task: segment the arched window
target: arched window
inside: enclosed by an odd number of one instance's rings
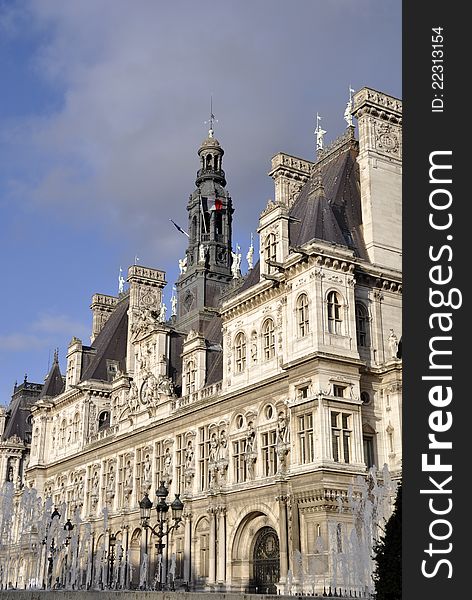
[[[66,419],[63,419],[60,426],[59,435],[59,442],[60,446],[65,446],[66,440],[67,423]]]
[[[308,302],[308,296],[304,293],[298,297],[296,305],[298,332],[299,337],[303,337],[307,335],[309,331],[309,325]]]
[[[194,359],[187,362],[185,374],[186,376],[186,394],[195,393],[196,381],[196,368]]]
[[[330,291],[328,295],[327,300],[328,322],[328,331],[333,334],[341,334],[341,325],[342,321],[341,314],[341,303],[340,298],[338,293],[334,291]]]
[[[264,356],[265,360],[269,360],[275,356],[275,342],[274,323],[272,319],[267,319],[263,325],[262,333],[263,339],[263,346]]]
[[[275,267],[269,265],[267,261],[276,261],[277,257],[277,246],[276,237],[274,233],[269,233],[265,239],[264,248],[264,257],[266,262],[267,268],[267,273],[269,274],[275,271]]]
[[[108,410],[104,410],[106,411],[102,411],[99,415],[98,422],[98,429],[101,430],[106,428],[109,427],[110,423],[110,413]]]
[[[235,360],[236,372],[240,373],[244,371],[246,367],[246,336],[242,333],[238,333],[235,340]]]
[[[356,302],[356,323],[357,345],[360,347],[368,347],[368,339],[367,335],[368,331],[368,315],[367,310],[364,305]]]

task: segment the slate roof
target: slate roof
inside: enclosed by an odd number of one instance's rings
[[[57,356],[55,354],[53,363],[43,386],[40,394],[38,399],[42,399],[46,397],[54,397],[58,395],[63,392],[65,385],[64,379],[61,373]]]
[[[84,348],[89,351],[84,353],[84,360],[88,355],[88,358],[82,366],[82,371],[80,381],[85,381],[90,379],[108,381],[107,364],[107,359],[118,361],[120,370],[126,371],[126,360],[127,340],[129,296],[127,296],[119,302],[100,332],[95,339],[91,348]]]
[[[42,388],[42,384],[32,383],[25,380],[23,384],[16,386],[9,406],[7,410],[7,416],[6,425],[1,440],[6,440],[15,435],[28,444],[31,439],[31,423],[27,421],[31,413],[30,408],[37,401]]]
[[[316,239],[346,246],[354,251],[360,257],[367,258],[364,241],[362,237],[361,228],[362,223],[359,174],[358,164],[356,160],[357,150],[352,144],[346,144],[346,148],[342,151],[334,154],[333,159],[325,155],[315,166],[314,177],[319,177],[322,184],[322,191],[313,193],[314,180],[310,180],[306,183],[290,209],[289,215],[293,219],[289,221],[289,242],[292,247],[299,246]]]

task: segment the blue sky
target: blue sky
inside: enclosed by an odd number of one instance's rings
[[[43,381],[54,350],[57,346],[63,371],[68,343],[74,334],[88,344],[91,326],[90,300],[94,293],[117,294],[119,267],[125,271],[137,255],[142,265],[160,268],[167,272],[167,305],[187,241],[169,222],[170,217],[186,229],[186,202],[194,187],[200,142],[206,137],[211,95],[216,118],[215,133],[225,151],[224,166],[235,209],[234,240],[245,254],[260,213],[273,193],[272,180],[267,176],[271,157],[279,150],[313,160],[315,116],[320,113],[327,143],[342,133],[349,85],[356,90],[366,85],[401,98],[401,0],[279,0],[163,1],[153,0],[54,0],[26,1],[0,0],[0,244],[3,286],[0,315],[0,404],[8,404],[15,380]]]

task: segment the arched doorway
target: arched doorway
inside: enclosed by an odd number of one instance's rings
[[[277,594],[277,589],[276,585],[280,578],[280,553],[278,536],[275,530],[271,527],[265,526],[258,533],[255,541],[253,555],[253,585],[256,593]]]

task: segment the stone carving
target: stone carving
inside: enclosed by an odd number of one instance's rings
[[[254,426],[252,420],[248,424],[248,428],[246,434],[245,456],[245,460],[247,468],[248,475],[251,480],[254,476],[254,465],[257,459],[257,455],[255,446],[256,444],[256,434]]]
[[[130,385],[130,388],[128,398],[128,406],[130,410],[132,413],[137,411],[139,407],[139,404],[138,389],[136,384],[133,380]]]
[[[384,123],[376,124],[376,130],[375,145],[377,150],[384,152],[388,154],[399,155],[400,151],[400,147],[399,138],[396,127],[394,127],[388,123]]]
[[[398,346],[398,339],[394,332],[394,331],[391,327],[389,336],[388,341],[390,352],[390,358],[397,358]]]
[[[152,472],[151,455],[148,453],[146,453],[143,465],[143,483],[150,486],[152,482]]]
[[[183,259],[179,259],[178,263],[179,263],[180,274],[185,274],[187,270],[187,257],[186,255]]]
[[[110,501],[114,498],[115,494],[116,475],[115,474],[115,466],[112,461],[109,465],[109,470],[107,478],[106,495],[107,500]]]
[[[239,243],[236,247],[236,251],[235,252],[231,252],[232,257],[232,261],[231,272],[232,270],[233,279],[237,279],[241,276],[241,272],[240,268],[241,264],[241,255]]]
[[[138,311],[134,311],[135,318],[131,326],[132,341],[136,340],[139,336],[154,330],[156,326],[159,321],[159,315],[156,314],[156,311],[143,307]]]
[[[251,359],[253,363],[257,363],[258,358],[257,337],[257,332],[253,331],[251,335],[251,345],[250,347]]]
[[[280,411],[278,414],[277,428],[276,433],[276,450],[278,458],[279,468],[279,472],[282,472],[286,470],[286,461],[287,455],[290,449],[288,420],[285,411]]]
[[[172,480],[172,469],[173,459],[170,447],[167,447],[164,454],[163,479],[168,486]]]

